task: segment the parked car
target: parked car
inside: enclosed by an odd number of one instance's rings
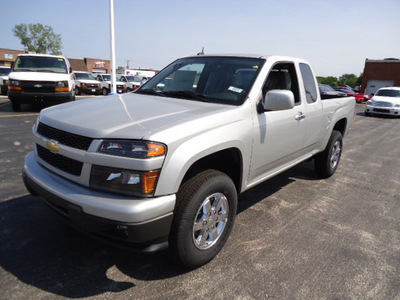
[[[13,66],[12,70],[9,74],[9,84],[8,97],[11,102],[13,111],[20,111],[20,104],[30,104],[34,105],[41,104],[50,105],[62,103],[75,100],[75,83],[73,77],[71,65],[66,57],[53,55],[39,54],[19,54]]]
[[[123,82],[126,84],[127,92],[129,92],[133,91],[137,89],[145,83],[148,79],[147,77],[141,76],[122,75],[121,75],[118,80],[121,82]]]
[[[386,115],[399,116],[400,114],[400,87],[386,87],[378,90],[371,100],[368,101],[366,105],[365,115],[376,114]]]
[[[333,88],[336,89],[334,90],[345,93],[349,96],[355,97],[357,103],[361,103],[366,102],[371,98],[366,94],[360,93],[355,92],[352,88],[345,86],[338,86]]]
[[[102,87],[100,81],[96,80],[91,73],[87,72],[78,71],[74,71],[73,74],[74,74],[75,84],[75,93],[76,95],[80,95],[81,93],[88,94],[93,94],[98,95],[102,94]]]
[[[308,62],[301,59],[281,56],[215,55],[201,55],[181,58],[173,62],[135,92],[124,96],[114,95],[67,104],[43,110],[33,128],[35,150],[26,156],[22,175],[28,191],[41,196],[52,209],[74,225],[95,235],[147,251],[156,251],[169,246],[172,258],[185,267],[194,268],[207,263],[217,255],[227,241],[234,224],[239,194],[301,162],[314,159],[316,173],[325,178],[332,176],[338,168],[343,148],[343,138],[353,123],[355,104],[354,97],[340,97],[331,101],[321,101],[314,73]]]
[[[323,84],[319,83],[318,85],[322,99],[328,99],[332,98],[343,97],[347,96],[347,93],[339,91],[337,91],[330,86],[331,85]]]
[[[2,95],[7,95],[8,88],[9,84],[9,78],[8,76],[11,71],[11,67],[4,66],[0,66],[0,91]]]
[[[95,78],[99,81],[102,87],[102,94],[104,95],[108,95],[111,91],[111,75],[109,74],[97,74]],[[118,81],[116,83],[116,92],[119,93],[126,93],[126,87],[125,83]]]

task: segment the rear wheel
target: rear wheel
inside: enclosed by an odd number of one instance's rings
[[[207,170],[198,174],[184,183],[178,192],[177,199],[178,202],[171,230],[169,241],[171,256],[180,264],[189,268],[195,268],[205,264],[214,258],[222,248],[227,240],[232,229],[237,207],[237,194],[235,186],[231,179],[225,174],[215,170]]]
[[[321,177],[326,178],[332,176],[335,172],[338,166],[341,157],[342,151],[342,134],[338,131],[334,130],[332,133],[328,143],[324,151],[315,156],[314,162],[315,164],[315,168],[317,172]]]

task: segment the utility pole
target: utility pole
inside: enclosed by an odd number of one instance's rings
[[[114,0],[110,0],[110,20],[111,30],[110,28],[111,34],[111,93],[109,94],[116,94],[116,66],[115,45],[115,36],[114,7]]]

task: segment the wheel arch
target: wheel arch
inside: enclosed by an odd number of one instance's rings
[[[180,184],[181,185],[194,176],[200,172],[209,169],[214,169],[226,174],[229,178],[230,177],[234,184],[238,193],[240,193],[242,180],[243,166],[243,162],[241,151],[237,148],[228,148],[203,157],[194,162],[188,169],[183,178]]]
[[[347,118],[343,118],[339,120],[338,120],[335,125],[334,124],[333,130],[339,131],[342,135],[343,136],[344,136],[347,130]]]

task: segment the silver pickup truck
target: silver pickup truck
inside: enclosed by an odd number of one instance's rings
[[[238,194],[308,159],[314,159],[316,172],[323,178],[331,176],[337,169],[342,151],[343,137],[351,126],[354,117],[355,99],[350,97],[321,100],[315,77],[309,64],[301,59],[277,56],[200,55],[175,60],[133,94],[114,95],[64,104],[42,110],[33,129],[35,151],[27,155],[23,170],[24,184],[33,195],[40,195],[48,205],[75,226],[103,238],[137,247],[143,251],[154,251],[168,247],[173,258],[179,263],[190,268],[201,266],[215,257],[227,240],[233,226],[237,207]]]

